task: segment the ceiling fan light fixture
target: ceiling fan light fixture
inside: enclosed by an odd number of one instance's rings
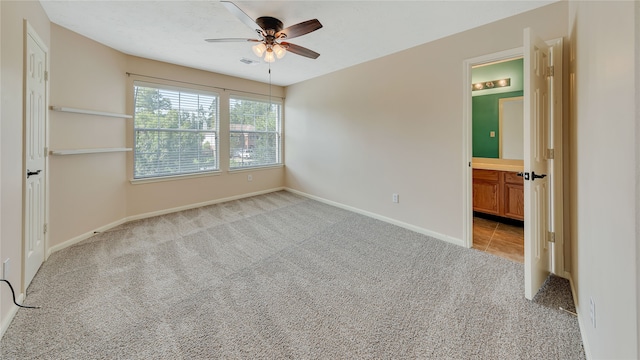
[[[286,52],[285,48],[278,44],[275,44],[272,49],[275,54],[277,58],[277,59],[281,59],[286,53]]]
[[[261,58],[266,51],[266,46],[264,43],[260,43],[258,44],[253,46],[252,49],[255,55]]]
[[[264,61],[268,63],[271,63],[275,61],[275,56],[273,50],[269,49],[267,49],[267,50],[264,57]]]
[[[252,50],[256,56],[264,59],[264,61],[270,63],[285,56],[287,52],[312,59],[316,59],[320,54],[307,48],[286,42],[280,42],[281,40],[299,37],[315,31],[323,27],[317,18],[305,21],[289,26],[285,28],[279,19],[269,16],[263,16],[254,20],[235,4],[230,1],[223,0],[222,3],[230,13],[238,18],[242,22],[258,34],[258,39],[229,38],[209,39],[205,39],[205,41],[214,43],[219,42],[252,42],[257,44],[252,46]]]

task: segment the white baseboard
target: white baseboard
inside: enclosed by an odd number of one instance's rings
[[[226,202],[254,196],[256,196],[278,191],[285,190],[284,186],[270,189],[244,194],[198,203],[157,211],[126,217],[80,235],[49,248],[47,252],[47,257],[53,253],[61,250],[94,236],[98,232],[103,232],[128,222],[172,213],[191,209]]]
[[[571,290],[574,303],[576,307],[576,312],[582,341],[585,354],[587,360],[592,359],[589,345],[586,336],[585,338],[586,330],[585,325],[580,314],[581,314],[581,310],[576,299],[578,299],[573,280],[572,276],[570,272],[565,271],[564,278],[569,280]]]
[[[283,187],[279,187],[275,188],[249,193],[237,195],[229,197],[218,199],[192,204],[182,206],[158,211],[152,212],[131,216],[126,218],[126,221],[130,221],[148,218],[172,213],[187,210],[231,201],[265,194],[280,191],[286,189]]]
[[[347,205],[336,202],[312,195],[290,188],[285,188],[286,191],[302,196],[330,205],[350,211],[388,223],[428,236],[450,243],[465,247],[463,240],[410,224],[394,219]]]
[[[48,259],[49,256],[54,253],[68,247],[87,239],[93,236],[98,232],[103,232],[113,228],[122,224],[129,221],[125,218],[100,227],[75,237],[64,242],[50,247],[47,251],[46,258]]]
[[[2,322],[0,326],[0,338],[1,340],[3,336],[13,320],[19,309],[19,307],[13,304],[10,306],[12,306],[8,314]],[[22,304],[24,298],[24,294],[19,294],[17,297],[16,301],[21,304]]]

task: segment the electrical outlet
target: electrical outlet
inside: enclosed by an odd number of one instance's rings
[[[2,271],[1,278],[6,280],[7,279],[9,275],[9,271],[10,259],[8,258],[3,262],[2,267]]]
[[[589,313],[591,322],[594,328],[596,328],[596,311],[595,302],[593,298],[591,296],[589,299]]]
[[[251,182],[253,179],[253,178],[251,174],[250,173],[247,177],[247,181]]]
[[[399,194],[394,193],[392,196],[392,201],[395,203],[399,203]]]

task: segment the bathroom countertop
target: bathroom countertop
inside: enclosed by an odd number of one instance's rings
[[[493,170],[502,171],[520,172],[524,171],[524,161],[522,160],[503,159],[483,158],[473,158],[472,163],[472,168],[475,169]]]

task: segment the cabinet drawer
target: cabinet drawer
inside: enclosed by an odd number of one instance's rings
[[[499,178],[500,172],[495,170],[473,169],[473,179],[476,180],[485,180],[494,182],[498,182]]]
[[[521,176],[517,176],[517,172],[504,172],[504,175],[505,183],[522,185],[524,184],[523,177]]]

